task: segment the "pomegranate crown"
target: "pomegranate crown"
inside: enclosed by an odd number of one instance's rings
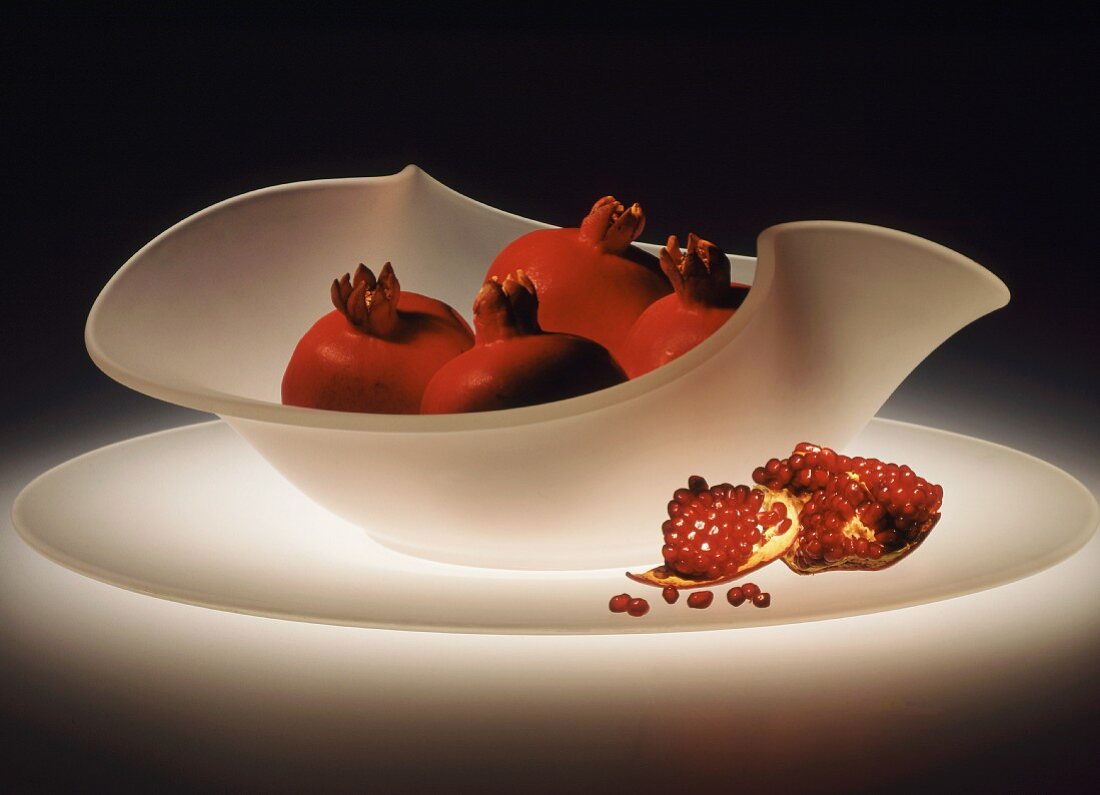
[[[473,307],[477,343],[484,343],[521,335],[542,333],[537,319],[538,301],[535,285],[522,269],[507,275],[502,282],[495,276],[484,283],[475,300]]]
[[[645,216],[640,206],[636,203],[627,208],[612,196],[605,196],[597,201],[582,222],[580,228],[581,239],[609,253],[622,254],[628,250],[632,242],[639,237],[645,226]]]
[[[330,295],[334,305],[352,325],[364,332],[381,337],[391,334],[397,326],[398,319],[397,308],[400,292],[400,286],[390,262],[386,262],[376,279],[372,271],[363,264],[359,264],[353,277],[347,273],[332,283]]]
[[[713,307],[735,307],[739,304],[741,295],[731,284],[731,270],[728,258],[716,245],[693,234],[689,233],[686,247],[682,252],[676,235],[669,237],[665,247],[661,249],[659,259],[662,270],[671,283],[677,295],[686,303],[700,304]]]

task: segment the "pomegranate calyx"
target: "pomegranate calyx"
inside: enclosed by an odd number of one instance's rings
[[[400,296],[400,286],[390,262],[386,262],[378,276],[362,263],[358,265],[353,278],[348,272],[331,284],[330,295],[333,304],[353,326],[366,333],[379,337],[391,336],[399,323],[397,306]]]
[[[611,254],[624,254],[643,231],[645,224],[645,216],[640,206],[636,203],[627,208],[612,196],[605,196],[596,202],[589,213],[581,223],[579,233],[581,239]]]
[[[678,296],[683,303],[723,308],[737,308],[743,299],[745,292],[731,285],[731,271],[728,257],[714,244],[689,232],[685,249],[681,251],[678,238],[674,235],[669,237],[665,247],[661,249],[659,258],[661,269],[669,280]]]
[[[495,276],[484,283],[475,300],[473,307],[476,344],[480,345],[517,336],[543,333],[537,319],[538,309],[538,299],[534,284],[522,269],[506,275],[503,283]]]

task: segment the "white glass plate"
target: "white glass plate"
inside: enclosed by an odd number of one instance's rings
[[[13,506],[13,523],[24,539],[47,557],[88,576],[141,593],[224,610],[323,623],[431,631],[543,634],[602,634],[689,631],[791,623],[890,610],[963,595],[1028,576],[1061,561],[1083,546],[1095,531],[1100,514],[1090,493],[1076,480],[1051,465],[1009,448],[941,431],[876,418],[847,451],[902,462],[945,488],[944,517],[926,543],[909,558],[883,572],[840,572],[798,577],[779,562],[748,576],[773,596],[771,608],[730,607],[720,586],[712,606],[702,611],[664,603],[658,589],[631,582],[622,572],[658,563],[661,516],[653,516],[651,557],[624,561],[622,568],[579,571],[515,571],[442,564],[396,553],[372,541],[364,531],[317,506],[291,486],[225,424],[216,422],[184,427],[123,442],[80,456],[40,476],[23,490]],[[648,598],[652,611],[641,619],[608,612],[607,599],[621,591]],[[734,472],[706,472],[710,480],[746,480]],[[386,499],[384,494],[363,494],[363,500]]]

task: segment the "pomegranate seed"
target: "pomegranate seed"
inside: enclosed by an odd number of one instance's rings
[[[634,617],[639,617],[643,616],[649,612],[650,607],[647,601],[643,598],[634,598],[629,601],[626,609],[627,613]]]
[[[631,598],[629,594],[624,593],[611,597],[609,604],[609,608],[612,613],[621,613],[626,611]]]
[[[752,602],[755,607],[761,608],[765,608],[769,606],[771,602],[770,592],[762,592],[757,594],[752,598]]]
[[[668,507],[669,519],[662,523],[664,541],[662,556],[667,567],[684,577],[718,579],[734,575],[770,537],[788,532],[794,523],[780,502],[764,511],[765,492],[761,489],[723,483],[709,488],[700,476],[691,476],[687,488],[677,489]]]
[[[739,606],[746,601],[746,597],[742,588],[741,587],[735,586],[728,591],[727,598],[728,602],[735,607]]]
[[[761,589],[755,583],[750,582],[743,584],[742,589],[744,596],[748,599],[755,599],[756,596],[761,593]]]
[[[713,593],[709,591],[697,591],[688,596],[687,603],[690,608],[703,609],[709,607],[713,600]]]
[[[667,586],[662,589],[662,595],[667,604],[673,604],[678,601],[679,595],[679,590],[673,586]]]

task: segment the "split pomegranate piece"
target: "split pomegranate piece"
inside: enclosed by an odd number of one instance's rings
[[[870,458],[843,456],[830,449],[802,442],[785,459],[772,459],[752,473],[754,481],[770,490],[781,490],[796,497],[802,504],[798,514],[800,528],[795,541],[782,558],[791,569],[801,574],[811,574],[831,570],[875,570],[888,567],[908,555],[922,543],[939,520],[944,489],[919,476],[909,467]]]
[[[598,200],[579,227],[537,230],[521,236],[503,249],[488,269],[486,279],[502,280],[518,269],[523,269],[537,288],[540,301],[540,322],[546,330],[580,335],[600,343],[618,359],[622,354],[624,342],[634,322],[650,304],[670,293],[672,288],[662,274],[656,258],[631,244],[644,229],[645,216],[638,204],[626,207],[612,196],[606,196]]]
[[[332,283],[330,294],[335,310],[321,317],[298,342],[284,373],[281,388],[282,402],[287,405],[343,411],[409,414],[418,412],[424,388],[442,365],[473,346],[473,334],[467,323],[446,303],[415,293],[402,290],[391,264],[387,262],[377,276],[361,263],[352,278],[349,273]]]
[[[655,301],[640,315],[628,334],[620,360],[629,376],[635,378],[677,358],[700,343],[725,323],[742,303],[748,287],[730,282],[730,261],[717,246],[690,233],[685,250],[681,251],[677,237],[671,235],[660,253],[660,266],[674,288],[674,293]]]
[[[535,285],[522,269],[500,281],[494,278],[484,284],[474,304],[475,346],[440,367],[425,389],[420,411],[426,414],[469,412],[514,408],[569,398],[615,385],[626,380],[625,374],[606,349],[594,341],[571,334],[545,332],[540,326],[541,308]]]
[[[785,492],[725,483],[710,488],[701,476],[691,476],[687,488],[677,489],[668,505],[669,519],[662,524],[664,565],[643,573],[628,573],[629,577],[643,583],[663,587],[692,588],[705,587],[728,581],[773,561],[786,552],[798,534],[798,514],[801,504]]]
[[[756,487],[721,485],[710,488],[702,477],[692,475],[686,488],[678,489],[668,507],[669,518],[662,526],[665,542],[661,552],[666,563],[643,573],[626,573],[633,580],[658,587],[699,588],[726,582],[780,558],[796,573],[809,574],[832,570],[878,570],[894,564],[922,544],[939,519],[944,489],[917,475],[910,467],[870,458],[845,456],[815,444],[799,443],[788,458],[772,459],[752,473]],[[731,589],[726,597],[734,607],[750,599],[758,607],[770,605],[770,597],[752,582]]]

